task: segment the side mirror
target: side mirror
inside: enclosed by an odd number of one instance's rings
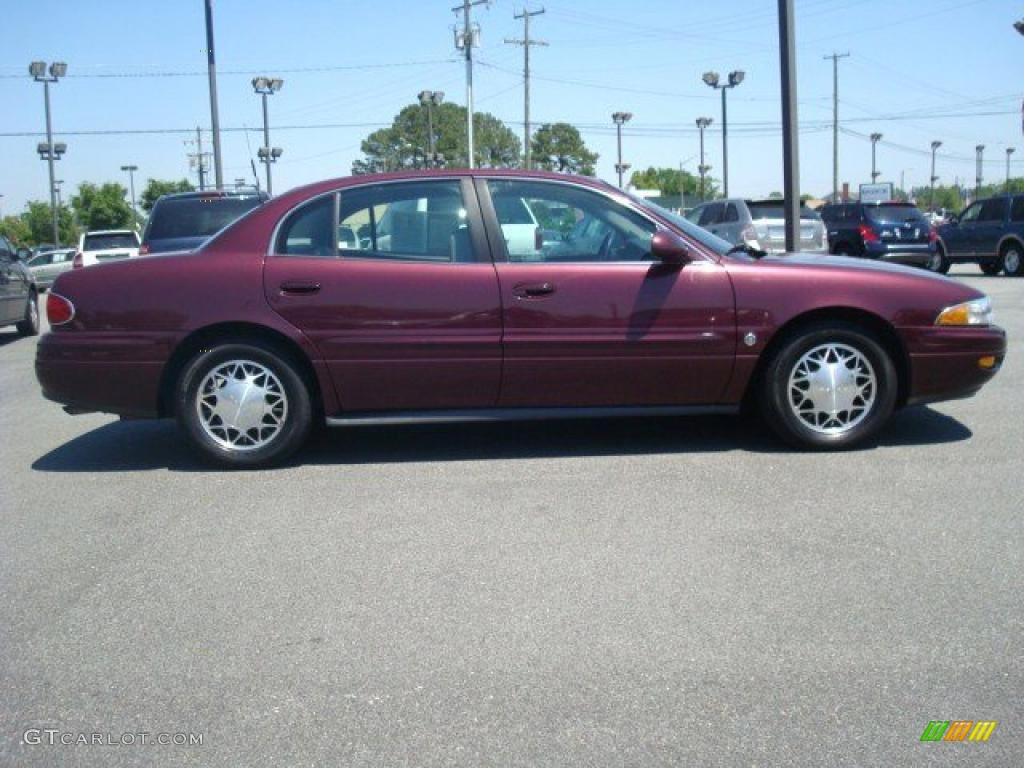
[[[651,247],[651,255],[657,260],[669,265],[682,265],[690,261],[690,248],[686,241],[676,233],[668,230],[659,230],[652,236]]]

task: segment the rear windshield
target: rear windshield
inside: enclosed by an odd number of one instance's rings
[[[139,244],[135,233],[116,233],[114,234],[104,234],[86,235],[84,239],[83,248],[84,251],[91,251],[115,249],[120,248],[137,248]]]
[[[785,219],[785,214],[782,201],[748,201],[747,206],[753,220],[770,219]],[[816,220],[820,219],[818,213],[806,207],[801,206],[800,218],[806,220]]]
[[[902,223],[909,220],[918,221],[924,221],[924,215],[913,205],[880,205],[876,206],[866,205],[864,209],[866,217],[876,222],[895,223]]]
[[[261,201],[258,197],[238,198],[234,197],[222,198],[218,197],[200,198],[193,198],[164,200],[157,205],[151,217],[147,233],[147,240],[196,237],[207,237],[216,233],[250,210],[260,205]]]

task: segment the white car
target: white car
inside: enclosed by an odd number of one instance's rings
[[[133,258],[139,255],[140,238],[135,230],[100,230],[87,232],[80,237],[78,249],[73,262],[73,268],[80,268],[107,261]]]

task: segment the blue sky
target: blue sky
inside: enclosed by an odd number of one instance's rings
[[[820,195],[831,189],[831,62],[821,58],[835,51],[852,54],[840,62],[840,178],[854,185],[870,180],[870,132],[879,131],[878,166],[885,181],[927,184],[930,140],[943,140],[937,171],[944,182],[974,180],[974,145],[986,144],[986,180],[1003,178],[1006,146],[1018,146],[1012,173],[1024,174],[1020,108],[1024,89],[1024,39],[1011,28],[1024,7],[1001,0],[797,0],[798,78],[802,191]],[[579,125],[589,146],[600,153],[599,175],[612,181],[615,145],[609,114],[619,109],[636,115],[625,133],[625,160],[637,168],[659,164],[696,170],[698,149],[694,118],[705,114],[715,120],[707,139],[708,160],[716,177],[721,169],[720,97],[700,81],[703,71],[745,69],[746,81],[729,94],[731,194],[760,196],[782,187],[776,4],[773,0],[715,2],[672,0],[533,0],[531,7],[546,6],[547,14],[534,18],[533,33],[551,44],[534,50],[533,122],[566,121]],[[27,76],[27,63],[35,59],[68,61],[68,77],[52,88],[55,133],[69,148],[57,171],[69,191],[82,180],[127,182],[121,164],[138,164],[140,178],[180,178],[189,173],[184,140],[194,137],[174,132],[84,135],[63,132],[209,128],[202,0],[37,0],[31,3],[7,3],[3,13],[4,42],[0,60],[0,208],[5,214],[21,210],[26,200],[47,198],[47,171],[35,152],[36,134],[44,129],[42,88]],[[464,66],[452,50],[453,0],[218,0],[215,5],[221,123],[224,128],[259,128],[262,113],[249,81],[258,72],[284,77],[284,89],[271,99],[271,119],[274,142],[286,152],[275,168],[275,190],[348,173],[363,136],[391,118],[423,88],[444,90],[448,99],[464,104]],[[521,48],[502,41],[521,35],[520,2],[499,0],[474,12],[484,35],[475,80],[478,110],[494,113],[522,133]],[[261,142],[258,134],[235,130],[223,135],[225,180],[251,176],[249,159]]]

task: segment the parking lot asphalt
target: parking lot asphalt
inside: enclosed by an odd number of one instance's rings
[[[216,472],[195,463],[171,422],[121,422],[103,415],[69,416],[40,396],[32,370],[35,342],[0,330],[0,765],[658,766],[678,765],[839,766],[1021,765],[1024,752],[1024,594],[1022,575],[1024,279],[987,278],[968,266],[954,274],[992,295],[998,320],[1010,333],[1010,351],[1001,375],[975,398],[902,412],[876,445],[846,454],[803,454],[784,449],[756,424],[723,418],[353,428],[328,432],[286,468],[257,472]],[[931,720],[998,721],[987,743],[921,743],[920,736]],[[24,744],[27,729],[94,734],[133,745]],[[202,746],[140,745],[141,734],[201,733]]]

